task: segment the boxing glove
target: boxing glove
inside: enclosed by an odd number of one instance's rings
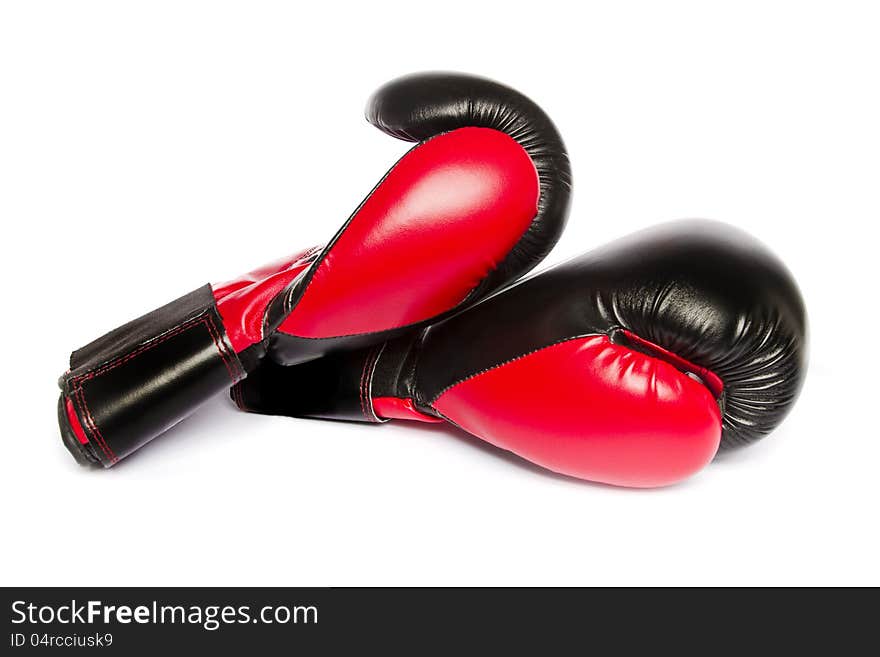
[[[702,468],[720,448],[747,444],[769,433],[791,409],[803,381],[807,343],[805,310],[795,282],[781,262],[753,238],[725,224],[683,220],[644,231],[540,273],[442,322],[365,350],[334,355],[292,368],[266,359],[249,378],[232,389],[232,397],[241,409],[262,413],[378,422],[392,418],[451,423],[478,437],[558,473],[614,485],[649,487],[675,483]]]
[[[58,416],[64,443],[79,461],[109,467],[194,411],[201,402],[244,378],[267,352],[286,364],[306,362],[334,350],[356,348],[389,338],[475,301],[536,265],[557,241],[567,217],[570,188],[569,162],[561,137],[543,111],[520,93],[491,81],[466,75],[434,73],[403,77],[379,89],[368,104],[366,118],[385,133],[418,143],[394,165],[325,247],[301,253],[222,285],[206,285],[105,335],[70,355],[70,369],[61,377]]]

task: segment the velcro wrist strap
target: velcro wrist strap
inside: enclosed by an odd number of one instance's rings
[[[77,459],[109,467],[191,414],[200,404],[244,378],[245,372],[228,339],[216,306],[211,286],[205,286],[114,330],[73,353],[70,360],[70,369],[59,381],[62,392],[59,420],[63,441]]]

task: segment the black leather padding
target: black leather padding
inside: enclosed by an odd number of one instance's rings
[[[722,449],[744,445],[765,436],[779,424],[793,406],[803,382],[807,363],[807,316],[797,284],[785,265],[760,242],[732,226],[710,221],[691,220],[667,223],[629,236],[544,271],[448,319],[385,344],[376,363],[369,364],[370,349],[288,368],[265,362],[240,387],[253,406],[266,413],[357,419],[365,372],[372,370],[370,395],[412,399],[422,413],[437,415],[431,405],[447,390],[466,379],[553,344],[586,335],[616,336],[623,329],[717,375],[722,380]],[[567,381],[550,377],[532,385],[564,388]],[[314,385],[331,379],[333,386]],[[261,367],[272,373],[261,376]]]
[[[243,378],[245,372],[226,336],[210,286],[206,285],[168,304],[114,330],[73,353],[70,360],[71,369],[58,381],[63,392],[59,408],[59,421],[64,443],[80,462],[98,462],[109,467],[190,414],[196,406]],[[85,446],[77,439],[65,411],[68,401],[72,405],[80,426],[89,441]]]
[[[568,218],[571,193],[571,170],[566,148],[558,131],[544,111],[520,92],[488,79],[460,73],[419,73],[395,79],[376,91],[367,104],[366,119],[387,134],[406,140],[423,143],[441,134],[465,127],[491,128],[507,134],[521,145],[534,163],[539,179],[539,196],[536,214],[529,227],[500,263],[470,290],[463,302],[429,320],[387,330],[348,336],[321,338],[303,338],[275,331],[300,301],[317,270],[362,207],[383,181],[384,176],[316,258],[311,267],[271,301],[266,313],[265,332],[269,337],[267,348],[271,358],[284,365],[297,365],[341,349],[350,350],[397,338],[416,328],[450,315],[490,294],[532,269],[549,253],[560,237]]]
[[[532,277],[458,315],[431,327],[421,346],[416,381],[408,385],[419,392],[418,404],[429,407],[443,392],[465,378],[541,348],[581,335],[608,334],[622,328],[720,376],[724,385],[722,449],[747,444],[771,432],[790,410],[803,383],[807,356],[807,322],[804,304],[796,283],[786,266],[760,242],[733,226],[706,220],[688,220],[667,223],[627,236]],[[566,381],[542,381],[534,384],[564,386]]]
[[[365,114],[368,121],[385,132],[400,139],[419,142],[441,133],[464,127],[486,127],[506,133],[521,145],[533,161],[539,175],[540,191],[537,214],[533,223],[513,249],[499,265],[471,294],[470,300],[479,299],[529,271],[546,256],[559,239],[568,217],[572,181],[569,157],[561,136],[549,117],[538,105],[518,91],[487,78],[454,72],[430,72],[404,76],[391,81],[379,88],[368,101]]]

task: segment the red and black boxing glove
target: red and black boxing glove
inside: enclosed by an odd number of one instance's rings
[[[337,354],[296,367],[285,367],[267,358],[248,379],[231,389],[233,398],[242,409],[262,413],[378,422],[392,418],[451,423],[491,443],[556,472],[588,480],[639,488],[671,484],[696,472],[712,459],[718,448],[748,444],[772,431],[789,411],[803,382],[806,360],[806,316],[797,285],[782,263],[755,239],[725,224],[684,220],[641,232],[534,276],[446,320],[371,349]]]
[[[535,266],[558,240],[567,216],[570,191],[570,168],[564,144],[545,112],[522,94],[495,82],[467,75],[435,73],[401,77],[378,90],[366,108],[369,122],[400,139],[419,142],[387,173],[325,248],[301,253],[222,285],[206,285],[105,335],[71,354],[69,371],[60,379],[59,422],[64,443],[79,461],[109,467],[185,417],[211,396],[243,379],[267,353],[285,364],[301,363],[340,349],[353,349],[390,338],[474,302]]]

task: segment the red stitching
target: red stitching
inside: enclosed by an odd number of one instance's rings
[[[119,459],[115,453],[110,447],[98,429],[96,423],[93,418],[86,402],[82,385],[73,388],[74,395],[79,397],[80,404],[84,411],[87,425],[94,435],[99,445],[112,464],[116,463]]]
[[[208,316],[204,316],[206,328],[211,336],[214,343],[232,381],[233,385],[238,382],[241,377],[242,372],[238,364],[230,360],[227,346],[214,323],[212,318]]]
[[[362,412],[368,421],[375,422],[376,418],[375,414],[367,411],[372,406],[369,403],[369,384],[374,366],[378,360],[381,350],[381,346],[376,346],[367,356],[362,372],[359,387],[359,394]]]
[[[365,409],[364,398],[364,380],[366,372],[367,367],[369,362],[369,353],[365,360],[361,375],[359,381],[359,398],[361,410],[363,415],[368,419],[369,419]]]
[[[244,403],[243,399],[242,386],[238,383],[232,387],[232,396],[233,400],[237,405],[240,410],[247,412],[250,410]]]
[[[75,381],[83,381],[91,379],[112,369],[136,357],[142,353],[151,349],[174,336],[179,334],[197,324],[205,321],[204,315],[196,320],[192,320],[172,330],[153,341],[143,345],[137,349],[114,360],[109,361],[95,370],[93,370],[79,377],[74,378]]]
[[[199,324],[204,324],[225,366],[234,385],[239,379],[235,373],[242,374],[239,364],[235,361],[231,361],[227,346],[209,315],[203,315],[181,325],[158,338],[121,357],[106,363],[98,368],[71,380],[72,391],[79,399],[79,403],[84,413],[89,428],[97,440],[99,445],[111,462],[116,463],[119,459],[101,434],[87,404],[83,387],[83,383],[107,372],[129,361],[173,337],[182,333]]]
[[[115,463],[118,459],[117,457],[98,430],[84,397],[84,393],[82,387],[78,387],[73,390],[75,397],[79,397],[79,403],[84,413],[85,425],[92,434],[96,441],[111,463]]]

